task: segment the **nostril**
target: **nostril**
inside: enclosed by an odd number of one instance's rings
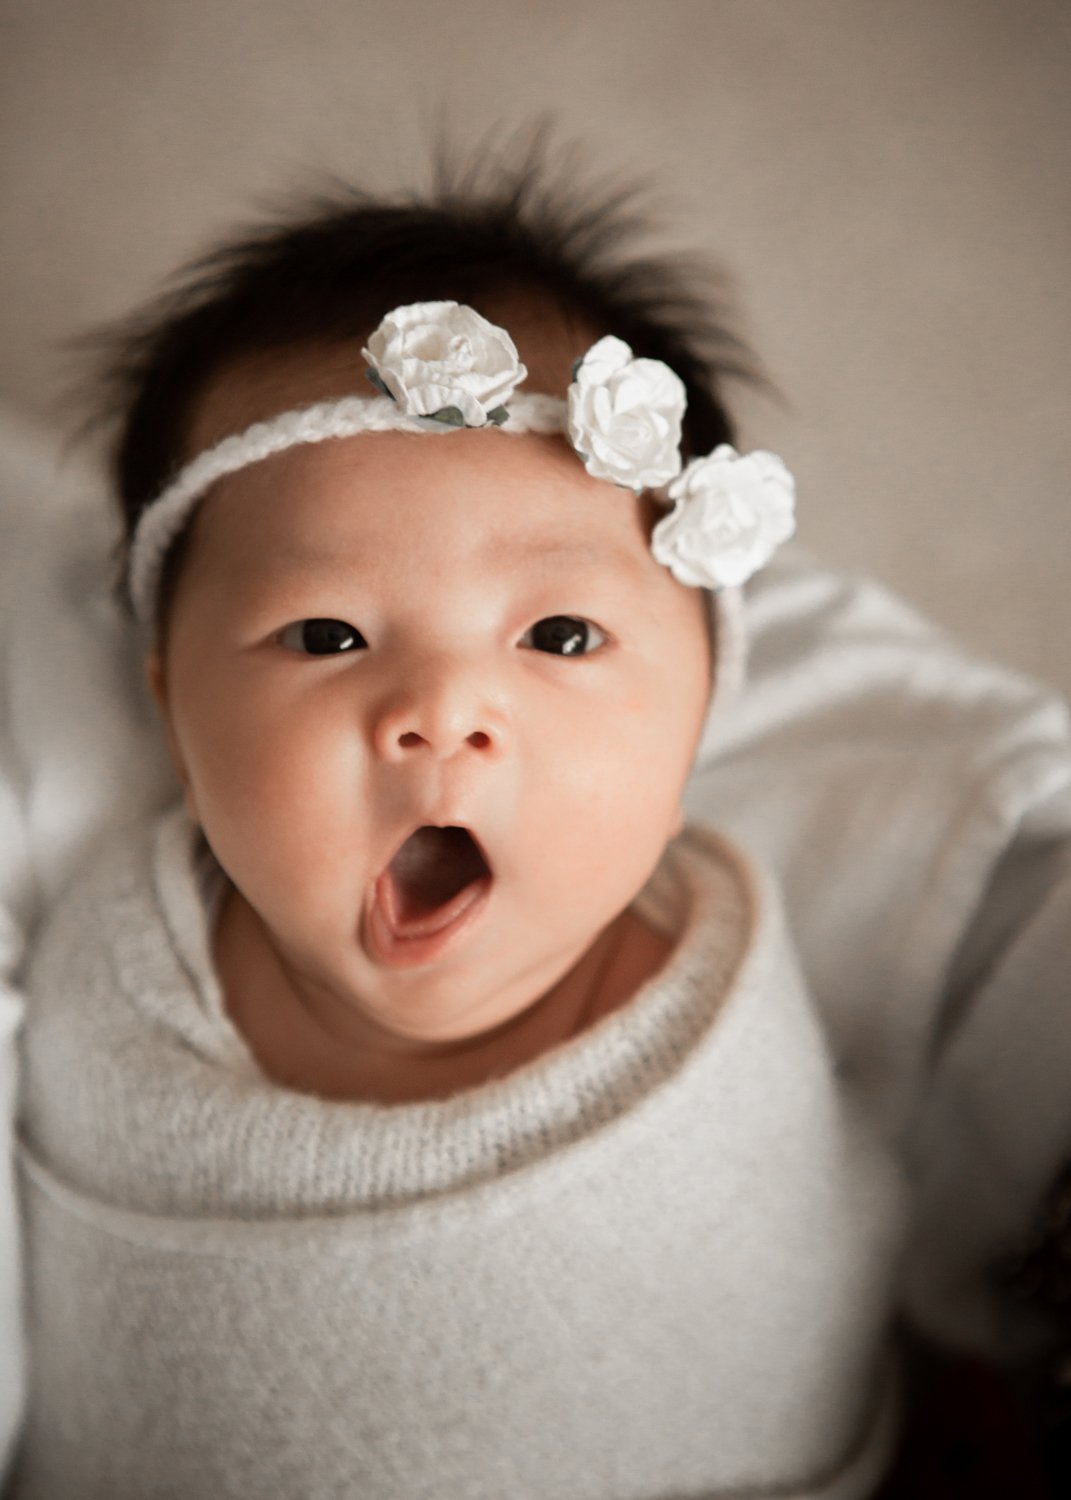
[[[451,735],[423,734],[419,731],[409,730],[395,733],[388,738],[388,744],[403,752],[429,750],[437,754],[452,754],[461,744],[481,752],[490,751],[495,743],[493,734],[483,730],[476,730],[464,736],[463,741],[459,741]]]

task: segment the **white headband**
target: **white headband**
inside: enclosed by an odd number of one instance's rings
[[[779,457],[759,450],[741,457],[728,443],[681,468],[680,444],[685,398],[683,383],[662,361],[633,358],[631,349],[618,338],[604,337],[577,363],[567,399],[514,391],[527,374],[510,337],[469,308],[447,301],[401,307],[384,319],[364,351],[378,397],[351,396],[282,414],[229,437],[193,459],[140,515],[130,547],[129,589],[136,616],[145,624],[152,621],[165,556],[210,488],[221,478],[294,446],[378,431],[448,432],[459,427],[497,427],[507,433],[566,434],[589,473],[635,491],[653,491],[675,506],[652,533],[652,552],[683,584],[733,590],[748,579],[794,531],[794,483]]]

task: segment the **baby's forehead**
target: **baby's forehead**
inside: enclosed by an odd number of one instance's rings
[[[241,621],[243,631],[312,616],[362,619],[365,624],[450,632],[528,622],[542,614],[575,614],[593,620],[617,640],[643,635],[644,651],[679,642],[682,629],[689,649],[707,650],[708,614],[698,591],[684,589],[650,552],[652,501],[589,476],[562,436],[463,429],[442,434],[370,433],[293,449],[227,477],[212,494],[194,521],[175,603],[184,620],[210,630],[223,621]]]
[[[199,527],[205,546],[272,567],[348,556],[374,568],[374,559],[410,554],[446,567],[475,564],[501,571],[564,565],[601,570],[621,565],[659,573],[648,549],[653,506],[635,494],[589,476],[562,435],[517,434],[490,429],[417,433],[373,432],[290,449],[225,478],[205,505]]]

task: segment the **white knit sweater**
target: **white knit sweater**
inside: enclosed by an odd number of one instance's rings
[[[642,900],[649,919],[679,935],[669,965],[620,1012],[506,1079],[439,1101],[390,1107],[322,1102],[264,1080],[225,1014],[208,959],[207,923],[187,824],[171,814],[151,837],[114,844],[48,923],[30,972],[22,1120],[30,1340],[30,1415],[14,1494],[21,1500],[185,1500],[361,1496],[365,1500],[715,1496],[856,1498],[873,1492],[890,1432],[889,1312],[903,1217],[900,1176],[839,1080],[797,971],[770,888],[731,847],[706,834],[677,841]]]

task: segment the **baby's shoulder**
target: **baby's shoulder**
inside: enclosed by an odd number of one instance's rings
[[[125,1047],[157,1007],[174,1002],[191,984],[175,919],[184,898],[190,927],[204,928],[204,910],[192,871],[192,857],[182,849],[193,837],[180,807],[167,812],[110,826],[89,847],[56,897],[50,902],[31,939],[24,977],[26,1004],[23,1048],[25,1060],[31,1059],[38,1037],[63,1035],[69,1048],[98,1051]]]
[[[33,994],[43,978],[72,958],[84,972],[94,956],[114,948],[121,935],[150,921],[154,906],[153,848],[157,829],[155,819],[108,826],[90,842],[57,894],[50,900],[32,936],[27,972],[27,989]]]
[[[642,896],[641,914],[664,933],[683,933],[691,963],[705,969],[725,993],[727,1002],[742,1004],[742,996],[763,992],[791,998],[793,1009],[806,990],[777,875],[760,852],[738,834],[695,822],[686,824]]]

